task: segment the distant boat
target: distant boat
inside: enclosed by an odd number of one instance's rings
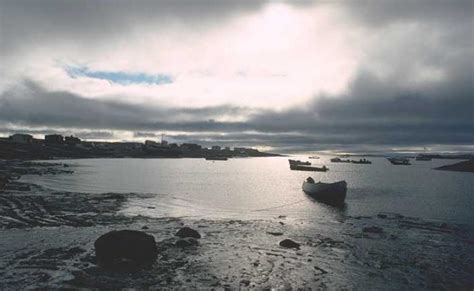
[[[306,171],[312,171],[325,172],[329,170],[326,166],[320,167],[309,166],[303,165],[298,165],[294,164],[289,166],[291,170]]]
[[[337,157],[330,159],[331,162],[336,163],[349,163],[352,161],[348,160],[342,160],[341,158]]]
[[[389,161],[394,165],[411,165],[409,159],[403,158],[388,158]]]
[[[309,159],[320,159],[320,157],[316,156],[310,156]]]
[[[361,159],[357,161],[358,160],[351,160],[351,163],[358,164],[372,164],[372,162],[364,158],[365,159]]]
[[[419,161],[431,161],[432,159],[431,157],[427,156],[420,155],[416,157],[416,160]]]
[[[298,160],[294,160],[290,159],[288,160],[290,165],[308,165],[308,166],[312,164],[309,161],[305,162]]]
[[[212,156],[214,157],[208,157],[204,158],[207,160],[218,161],[225,161],[229,159],[226,157],[216,156]]]
[[[310,196],[319,201],[330,205],[339,206],[343,205],[345,200],[347,189],[347,185],[346,181],[340,181],[333,183],[324,183],[320,182],[316,183],[310,176],[305,182],[303,182],[302,188],[305,193]]]

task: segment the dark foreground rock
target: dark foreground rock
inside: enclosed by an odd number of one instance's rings
[[[183,238],[189,238],[187,237],[198,239],[202,238],[201,237],[201,235],[195,230],[191,228],[187,227],[182,227],[176,234],[176,236]]]
[[[434,169],[439,170],[454,171],[469,172],[474,172],[474,159],[470,159],[472,160],[469,160],[453,164],[449,165],[442,166]]]
[[[293,248],[298,249],[300,248],[300,244],[289,239],[286,239],[282,241],[278,244],[281,246],[287,248]]]
[[[121,268],[145,266],[153,264],[157,260],[158,253],[155,240],[153,236],[140,231],[128,230],[123,230],[119,231],[112,231],[105,234],[100,237],[95,241],[94,245],[98,264],[103,267],[110,268]]]

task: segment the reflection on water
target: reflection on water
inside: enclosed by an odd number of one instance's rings
[[[22,180],[35,183],[54,190],[61,191],[100,193],[107,192],[130,193],[154,193],[153,199],[131,201],[125,212],[132,214],[140,214],[158,217],[167,216],[188,216],[210,218],[263,218],[271,216],[286,215],[297,218],[312,219],[337,218],[342,214],[354,216],[371,215],[382,212],[392,212],[409,216],[471,224],[473,223],[474,181],[471,173],[436,171],[431,168],[458,161],[450,160],[416,161],[410,166],[393,166],[385,158],[371,158],[373,165],[344,164],[329,163],[329,156],[316,160],[311,160],[312,164],[328,166],[330,170],[326,172],[308,172],[290,171],[287,158],[277,157],[275,158],[245,158],[214,162],[201,159],[108,159],[70,160],[65,162],[74,165],[74,175],[44,176],[25,176]],[[310,175],[318,181],[331,182],[345,179],[348,184],[348,189],[345,209],[337,209],[315,202],[301,191],[302,182]],[[306,157],[295,157],[302,160]]]

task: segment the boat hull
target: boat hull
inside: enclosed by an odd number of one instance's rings
[[[347,189],[347,185],[346,181],[340,181],[335,183],[312,183],[304,182],[302,188],[305,193],[315,199],[326,204],[337,206],[342,206],[345,200]]]
[[[310,171],[325,172],[329,170],[328,168],[322,168],[309,166],[299,165],[290,165],[290,169],[292,170],[303,171]]]
[[[399,159],[389,158],[391,159],[387,159],[389,160],[391,164],[396,165],[411,165],[409,161],[410,160],[404,159]]]
[[[294,160],[290,159],[288,160],[290,165],[307,165],[307,166],[311,165],[311,163],[307,161],[308,162],[303,162],[299,160]]]
[[[352,161],[348,160],[343,160],[339,158],[334,158],[329,160],[333,163],[349,163]]]

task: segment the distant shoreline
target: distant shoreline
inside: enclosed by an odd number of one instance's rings
[[[179,145],[174,143],[169,144],[165,141],[157,142],[148,140],[144,143],[126,142],[95,142],[83,141],[72,136],[65,139],[58,135],[54,135],[52,140],[45,136],[45,139],[36,139],[29,135],[17,134],[7,138],[0,139],[0,159],[9,160],[19,159],[24,160],[76,159],[87,158],[195,158],[221,157],[230,158],[261,157],[267,157],[282,156],[278,154],[262,152],[253,148],[237,147],[232,148],[228,147],[213,146],[210,148],[203,147],[199,144],[185,143]]]

